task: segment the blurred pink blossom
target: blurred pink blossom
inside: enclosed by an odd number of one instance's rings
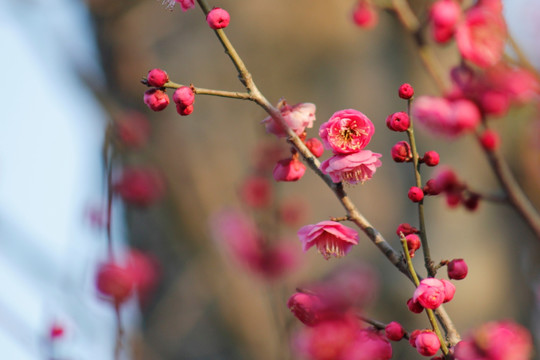
[[[283,100],[279,107],[279,108],[286,123],[297,135],[301,135],[305,130],[307,128],[311,128],[315,119],[316,105],[311,103],[301,103],[291,106],[284,101]],[[283,137],[287,136],[286,132],[270,115],[261,122],[265,124],[267,132],[274,134],[279,137]]]
[[[303,250],[306,251],[313,246],[316,246],[320,254],[327,260],[332,256],[337,257],[343,257],[351,250],[352,246],[358,244],[358,233],[353,229],[334,221],[322,221],[316,224],[303,226],[298,232],[298,236],[303,246]]]

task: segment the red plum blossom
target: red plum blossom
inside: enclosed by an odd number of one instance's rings
[[[375,131],[375,127],[368,117],[359,111],[352,109],[346,109],[334,113],[328,121],[322,124],[319,130],[319,134],[326,149],[332,150],[336,154],[348,154],[358,152],[367,146],[371,139]]]
[[[441,280],[433,278],[427,278],[422,280],[414,292],[413,297],[413,301],[421,304],[424,308],[433,309],[437,308],[444,302],[446,294],[445,293],[445,288],[444,284]]]

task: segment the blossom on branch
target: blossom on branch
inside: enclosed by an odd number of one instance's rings
[[[334,113],[328,121],[322,124],[319,130],[319,134],[326,149],[332,150],[336,154],[349,154],[358,152],[366,147],[375,131],[375,127],[368,117],[359,111],[352,109],[346,109]]]
[[[319,251],[327,261],[331,256],[338,257],[343,257],[351,250],[352,246],[358,244],[358,233],[353,229],[334,221],[323,221],[316,224],[302,227],[298,232],[298,236],[303,245],[303,250],[306,251],[313,246],[316,246]]]
[[[329,175],[333,182],[337,183],[343,181],[352,184],[362,183],[372,178],[377,168],[383,165],[379,159],[382,155],[368,150],[362,150],[355,153],[343,155],[335,155],[323,162],[320,167],[322,172]]]
[[[286,123],[297,135],[301,135],[305,130],[307,128],[311,128],[315,119],[316,105],[311,103],[301,103],[291,106],[286,103],[286,101],[282,101],[278,107]],[[261,122],[265,125],[267,133],[272,133],[279,137],[286,137],[287,135],[285,129],[270,116],[269,116]]]

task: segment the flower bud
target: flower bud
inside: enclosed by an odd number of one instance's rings
[[[396,113],[389,115],[386,120],[386,124],[389,129],[393,131],[400,132],[406,131],[409,128],[410,124],[410,119],[407,113],[403,112],[396,112]]]
[[[396,231],[396,233],[399,237],[401,232],[402,234],[406,236],[410,234],[418,233],[420,231],[416,228],[411,226],[411,225],[407,223],[403,223],[399,225]]]
[[[273,171],[273,176],[276,181],[296,181],[300,179],[304,175],[306,168],[304,164],[299,160],[295,158],[290,158],[278,161]]]
[[[366,29],[370,29],[374,27],[378,22],[378,15],[373,5],[368,1],[364,0],[360,0],[358,4],[353,13],[353,22],[359,27]]]
[[[323,153],[324,151],[324,147],[322,143],[319,139],[315,138],[311,138],[307,140],[306,139],[305,144],[315,157],[319,158]]]
[[[399,341],[403,338],[405,334],[405,330],[403,329],[402,325],[397,322],[393,321],[388,324],[385,328],[385,333],[388,339],[394,341]]]
[[[480,203],[480,196],[476,194],[470,194],[466,199],[462,200],[463,202],[463,204],[467,210],[472,211],[473,211],[477,210]]]
[[[176,104],[181,106],[185,108],[194,103],[195,96],[192,89],[190,87],[186,86],[182,86],[175,90],[173,94],[173,100]]]
[[[229,24],[230,20],[230,16],[227,11],[218,7],[214,7],[207,15],[206,20],[209,25],[213,30],[226,28]]]
[[[412,186],[409,190],[408,195],[409,199],[414,202],[419,202],[423,200],[424,194],[421,188],[414,186]]]
[[[450,279],[459,280],[463,279],[467,276],[468,272],[468,267],[466,263],[463,259],[452,259],[447,265],[447,270],[448,276]]]
[[[193,111],[195,106],[191,105],[185,107],[181,105],[177,104],[176,107],[177,113],[182,116],[186,116],[191,114]]]
[[[427,151],[424,155],[422,159],[422,160],[426,165],[431,167],[435,166],[439,164],[440,158],[439,154],[435,151]]]
[[[413,330],[409,335],[409,342],[411,345],[411,346],[415,348],[416,346],[416,339],[418,336],[422,331],[422,330],[415,329],[417,330]]]
[[[424,356],[431,356],[436,354],[439,350],[441,345],[438,336],[432,331],[428,330],[424,330],[417,335],[415,341],[415,347],[420,354]]]
[[[410,234],[405,237],[407,242],[407,245],[409,252],[411,258],[414,257],[415,251],[419,249],[421,245],[421,241],[419,236],[415,234]]]
[[[407,300],[407,306],[410,311],[417,314],[423,312],[424,308],[419,302],[413,300],[413,298],[411,298]]]
[[[109,262],[101,265],[98,270],[96,281],[96,286],[99,292],[112,300],[117,304],[123,303],[131,294],[133,289],[134,283],[132,276],[129,270],[112,262]]]
[[[151,110],[156,111],[160,111],[166,108],[170,101],[168,95],[164,91],[157,89],[150,89],[145,92],[144,97],[144,102]]]
[[[436,188],[434,179],[429,179],[426,183],[424,187],[423,186],[423,191],[425,195],[436,195],[440,194],[440,190]]]
[[[297,292],[290,297],[287,303],[287,306],[295,316],[297,318],[303,323],[308,326],[313,326],[317,324],[319,320],[317,312],[321,309],[322,305],[318,297],[313,295],[302,293]]]
[[[394,145],[391,150],[391,155],[394,161],[399,163],[403,162],[407,162],[412,160],[412,154],[410,146],[408,142],[406,141],[400,141]]]
[[[481,144],[484,149],[491,152],[499,148],[500,142],[500,137],[498,133],[496,131],[488,129],[484,131],[481,135],[479,139]]]
[[[399,97],[407,100],[412,98],[414,94],[414,90],[412,86],[410,84],[406,83],[405,83],[401,85],[398,92]]]
[[[163,70],[158,68],[156,68],[149,71],[147,77],[147,84],[154,87],[163,87],[169,80],[168,74]]]

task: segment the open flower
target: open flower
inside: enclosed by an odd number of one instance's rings
[[[316,246],[319,251],[327,261],[332,255],[335,257],[342,257],[350,251],[353,245],[358,244],[358,235],[355,230],[334,221],[323,221],[316,224],[302,227],[298,232],[298,236],[303,245],[303,250],[306,251],[313,246]]]
[[[320,168],[322,172],[329,175],[335,183],[342,181],[352,184],[362,183],[367,180],[371,179],[377,168],[383,165],[379,159],[383,155],[367,150],[362,150],[355,153],[344,155],[335,155],[322,163]]]
[[[332,150],[336,154],[348,154],[358,152],[366,147],[375,131],[375,127],[368,117],[359,111],[352,109],[346,109],[334,113],[328,121],[321,125],[319,131],[319,135],[324,143],[325,148]]]

